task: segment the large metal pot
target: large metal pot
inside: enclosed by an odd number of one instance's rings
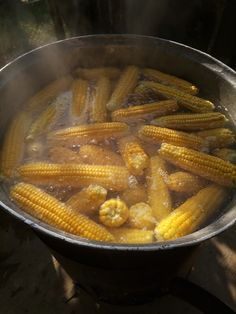
[[[74,38],[61,41],[38,48],[18,58],[0,70],[0,97],[1,137],[3,137],[8,123],[29,97],[43,86],[53,79],[71,71],[76,66],[95,66],[112,65],[116,66],[130,64],[153,67],[189,80],[199,86],[203,96],[208,97],[217,105],[218,110],[225,111],[235,126],[236,120],[236,75],[234,71],[210,56],[199,51],[177,43],[157,38],[132,35],[97,35]],[[33,228],[41,239],[52,249],[54,254],[76,281],[87,290],[102,298],[121,300],[145,294],[150,295],[166,284],[174,276],[191,255],[198,244],[218,234],[231,226],[236,220],[235,198],[224,210],[217,214],[209,225],[194,233],[174,241],[144,245],[129,245],[102,243],[88,240],[68,234],[49,226],[25,213],[10,201],[3,184],[0,189],[0,205],[13,216]]]

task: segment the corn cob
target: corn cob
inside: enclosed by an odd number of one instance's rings
[[[224,126],[227,120],[225,116],[222,114],[218,112],[213,112],[213,113],[191,114],[182,114],[165,116],[152,120],[152,124],[159,126],[164,127],[175,129],[186,130],[191,130],[212,129]]]
[[[83,189],[77,193],[73,195],[67,200],[65,204],[71,208],[76,212],[79,212],[87,215],[90,214],[94,213],[99,206],[103,203],[105,202],[107,194],[107,190],[100,186],[98,185],[92,184],[85,188]]]
[[[199,136],[207,141],[209,146],[211,149],[225,147],[235,144],[235,136],[233,132],[229,129],[225,128],[219,128],[215,129],[197,132],[195,133],[198,137]]]
[[[127,134],[129,129],[128,125],[124,123],[116,122],[108,122],[106,123],[98,123],[87,125],[81,125],[77,127],[73,127],[62,129],[49,133],[48,138],[51,141],[59,142],[68,146],[79,145],[88,143],[92,141],[93,143],[97,141],[102,141],[113,138],[118,138]]]
[[[23,165],[18,168],[18,173],[21,179],[30,183],[51,185],[60,186],[65,186],[80,187],[87,186],[91,184],[97,184],[102,186],[108,189],[117,191],[126,189],[128,186],[128,178],[129,174],[125,167],[111,166],[90,165],[82,164],[55,164],[43,163],[37,162],[39,163],[31,163]]]
[[[198,152],[184,147],[180,147],[168,144],[162,144],[159,153],[161,157],[175,165],[185,170],[217,183],[221,185],[232,187],[236,187],[236,166],[215,156],[208,155],[204,153]]]
[[[101,165],[110,165],[123,166],[124,164],[123,160],[122,160],[121,156],[120,156],[111,150],[99,146],[93,145],[84,145],[80,147],[80,149],[79,154],[84,163],[90,164]]]
[[[97,82],[95,95],[93,101],[92,107],[91,120],[93,123],[98,122],[105,122],[107,119],[107,112],[106,105],[109,99],[111,91],[111,85],[109,80],[105,77],[101,77]]]
[[[11,190],[11,196],[13,200],[17,205],[21,207],[29,214],[37,218],[52,226],[67,232],[70,233],[93,240],[102,241],[113,241],[114,239],[112,235],[104,228],[88,218],[78,213],[74,214],[67,206],[45,192],[38,188],[32,185],[24,183],[17,183]]]
[[[196,193],[202,188],[206,185],[206,182],[201,178],[189,173],[185,172],[178,171],[169,175],[167,182],[167,185],[170,190],[177,192],[189,194],[194,194]]]
[[[81,77],[88,80],[94,80],[98,79],[103,76],[104,76],[110,79],[117,79],[119,76],[121,72],[118,68],[112,67],[102,67],[98,68],[77,68],[75,72],[78,77]]]
[[[144,187],[145,186],[138,185],[132,188],[131,187],[125,190],[121,195],[121,199],[129,206],[131,206],[137,203],[144,202],[145,202],[147,198],[146,191]]]
[[[175,100],[167,100],[165,101],[155,102],[153,103],[136,106],[132,106],[127,108],[121,109],[116,110],[112,112],[112,120],[114,121],[127,122],[131,122],[136,121],[140,119],[146,119],[150,118],[154,116],[160,116],[168,114],[170,114],[173,112],[178,110],[179,108]]]
[[[109,227],[118,227],[125,223],[129,216],[129,210],[125,203],[122,200],[118,199],[109,199],[102,204],[99,210],[99,218],[100,222]]]
[[[177,208],[159,223],[156,228],[154,232],[156,237],[158,241],[167,240],[172,240],[177,238],[182,237],[193,232],[210,217],[212,213],[218,209],[223,203],[226,198],[227,194],[225,190],[221,187],[213,184],[201,190],[196,194],[187,200],[187,201]]]
[[[168,215],[171,211],[172,206],[172,202],[170,194],[166,183],[168,176],[166,169],[165,163],[159,156],[155,156],[150,158],[150,166],[148,170],[147,180],[148,186],[148,202],[153,211],[154,217],[159,221]]]
[[[149,230],[144,230],[129,228],[122,227],[120,228],[113,228],[109,230],[113,236],[114,236],[116,241],[120,243],[133,244],[142,244],[149,243],[153,242],[153,235],[154,237],[153,231]]]
[[[32,97],[30,99],[28,103],[27,102],[26,110],[33,111],[41,110],[42,111],[52,100],[58,96],[58,94],[68,89],[69,89],[70,86],[72,82],[72,78],[69,74],[68,76],[63,77],[56,80],[49,84],[38,92]]]
[[[26,152],[27,158],[32,159],[42,158],[42,157],[44,154],[44,150],[45,148],[42,142],[43,141],[34,141],[29,143],[28,143],[26,147]]]
[[[149,163],[149,158],[147,154],[145,152],[137,139],[133,136],[122,137],[118,142],[119,150],[127,167],[131,174],[136,175],[141,175],[143,174],[143,170],[148,167]]]
[[[132,92],[135,87],[136,87],[139,75],[139,70],[137,67],[133,66],[128,66],[123,72],[120,77],[108,103],[107,104],[107,109],[111,111],[113,111],[121,107],[125,99],[128,95],[128,94]]]
[[[195,95],[199,92],[198,88],[191,83],[175,76],[170,75],[159,71],[155,69],[145,68],[141,71],[144,75],[144,76],[151,80],[156,81],[162,84],[175,87],[177,89],[179,89],[189,94]]]
[[[129,219],[128,221],[130,226],[134,228],[149,230],[153,230],[155,226],[156,222],[155,217],[154,219],[153,213],[151,207],[147,204],[143,202],[139,203],[137,203],[134,205],[130,207],[129,214]]]
[[[58,146],[59,147],[52,147],[49,151],[49,156],[51,161],[55,163],[67,163],[82,164],[84,163],[83,160],[79,154],[79,153],[67,148]]]
[[[78,79],[73,82],[72,91],[72,104],[71,111],[73,116],[78,117],[86,114],[85,109],[86,111],[86,106],[88,102],[88,95],[89,97],[88,90],[88,81],[82,80],[83,79]]]
[[[206,147],[206,143],[202,138],[192,134],[190,134],[180,131],[159,127],[148,125],[144,125],[139,129],[138,134],[141,139],[145,141],[154,143],[155,144],[164,143],[168,143],[191,148],[198,150],[200,150]]]
[[[3,145],[2,149],[1,160],[1,170],[3,174],[8,177],[12,176],[13,171],[15,167],[19,164],[23,156],[24,150],[24,140],[30,121],[29,116],[25,113],[20,113],[12,122],[5,136]]]
[[[150,89],[152,90],[163,97],[176,100],[178,104],[194,112],[203,113],[212,111],[215,107],[213,103],[207,100],[189,94],[172,87],[149,81],[142,81],[140,85],[137,87],[135,91],[139,93],[145,92],[145,90]]]
[[[217,149],[212,152],[214,156],[218,157],[226,161],[228,161],[234,164],[236,164],[236,151],[235,149],[231,149],[224,148],[220,149]]]

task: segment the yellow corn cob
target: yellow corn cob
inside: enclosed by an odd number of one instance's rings
[[[140,138],[145,141],[155,143],[167,143],[174,144],[180,146],[189,147],[197,150],[201,150],[207,146],[205,141],[202,138],[192,134],[190,134],[180,131],[159,127],[148,125],[144,125],[139,129],[138,133]]]
[[[76,187],[87,186],[91,184],[97,184],[102,186],[108,189],[117,191],[126,189],[128,186],[128,178],[129,174],[125,167],[111,166],[90,165],[82,164],[53,164],[43,163],[37,162],[39,163],[31,163],[23,165],[18,168],[18,172],[21,179],[30,183],[51,185],[60,186],[71,186]]]
[[[185,172],[178,171],[169,175],[167,182],[167,185],[170,190],[177,192],[189,194],[194,194],[196,193],[202,188],[206,185],[206,182],[201,178],[195,175]]]
[[[167,100],[165,101],[155,102],[153,103],[136,106],[132,106],[127,108],[117,110],[112,112],[112,120],[114,121],[127,122],[131,122],[136,121],[140,119],[146,119],[150,118],[154,116],[160,116],[168,114],[170,114],[173,112],[178,110],[179,108],[176,101],[172,100]]]
[[[172,206],[172,202],[170,194],[166,183],[168,176],[166,169],[165,163],[159,156],[155,156],[150,158],[150,166],[148,170],[147,180],[148,186],[148,202],[153,211],[153,214],[158,222],[165,217],[171,212]]]
[[[81,77],[85,79],[91,80],[98,79],[103,76],[104,76],[111,79],[117,79],[119,76],[121,72],[118,68],[112,67],[102,67],[98,68],[77,68],[75,72],[78,77]]]
[[[141,175],[143,174],[143,170],[148,167],[149,163],[149,158],[147,154],[145,152],[137,139],[133,136],[122,137],[118,142],[119,150],[127,167],[131,174],[136,175]]]
[[[109,79],[105,77],[102,77],[97,81],[96,86],[96,90],[95,95],[93,101],[92,107],[91,120],[93,123],[98,122],[105,122],[107,119],[107,112],[106,105],[109,99],[111,91],[111,85]]]
[[[27,158],[32,159],[42,158],[42,157],[44,153],[44,149],[45,149],[44,145],[42,141],[35,141],[28,143],[26,147]]]
[[[100,186],[98,185],[92,184],[88,186],[89,187],[83,189],[77,193],[73,195],[67,200],[65,204],[74,210],[74,211],[86,214],[90,214],[94,213],[99,206],[103,203],[105,202],[107,194],[107,190]]]
[[[199,136],[207,141],[209,146],[211,149],[225,147],[235,144],[235,136],[233,132],[229,129],[225,128],[219,128],[215,129],[197,132],[195,133],[198,137]]]
[[[121,157],[117,154],[109,149],[94,145],[84,145],[80,147],[79,155],[84,162],[88,164],[103,165],[111,165],[121,166],[125,165]]]
[[[122,227],[120,228],[113,228],[109,230],[115,238],[116,241],[120,243],[133,244],[142,244],[154,242],[153,241],[154,236],[153,231],[148,230],[144,230],[129,228]]]
[[[20,113],[22,114],[17,115],[15,119],[11,123],[9,128],[5,136],[2,149],[1,160],[1,170],[3,174],[8,177],[12,176],[12,173],[14,169],[20,162],[23,156],[24,150],[24,141],[27,130],[28,129],[30,120],[28,115],[24,113]]]
[[[26,110],[32,111],[43,110],[52,100],[58,96],[58,94],[68,89],[69,89],[70,86],[72,82],[72,78],[70,75],[63,77],[56,80],[49,84],[38,92],[32,97],[30,99],[28,103],[27,102]]]
[[[182,237],[193,232],[210,217],[212,213],[218,209],[223,203],[226,198],[227,194],[225,190],[221,187],[213,184],[201,190],[195,195],[190,198],[179,207],[177,208],[165,218],[158,224],[155,230],[155,235],[158,241],[166,240],[172,240],[177,238]]]
[[[113,236],[104,228],[88,218],[78,213],[74,214],[67,206],[56,199],[40,189],[32,185],[23,183],[17,183],[11,190],[11,196],[13,200],[17,205],[21,207],[29,214],[37,218],[52,226],[67,232],[70,233],[93,240],[102,241],[114,241]]]
[[[146,89],[150,89],[162,96],[169,99],[173,99],[177,101],[179,105],[183,106],[183,107],[195,112],[203,113],[212,111],[215,107],[213,103],[207,100],[189,94],[172,87],[161,84],[155,82],[147,81],[142,81],[140,85],[137,87],[135,91],[140,93],[141,92],[145,91]]]
[[[129,216],[129,210],[127,206],[122,200],[118,199],[109,199],[102,204],[99,210],[99,218],[100,222],[109,227],[118,227],[125,223]]]
[[[215,156],[227,161],[232,162],[230,163],[236,164],[236,151],[235,149],[231,149],[223,148],[221,149],[217,149],[212,152]]]
[[[139,75],[139,70],[137,67],[133,66],[128,66],[123,72],[120,77],[108,103],[107,104],[107,109],[111,111],[113,111],[121,107],[125,99],[128,95],[128,94],[132,92],[135,87],[136,87]]]
[[[232,187],[236,187],[236,166],[232,165],[232,164],[217,157],[209,155],[189,149],[184,147],[180,147],[168,144],[162,144],[159,153],[161,157],[175,165],[185,170],[217,183],[221,185]]]
[[[72,91],[72,105],[71,112],[72,110],[72,115],[78,117],[82,115],[85,115],[86,106],[88,101],[88,81],[82,80],[83,79],[78,79],[73,82]]]
[[[222,114],[218,112],[211,112],[213,113],[191,114],[183,114],[164,116],[153,120],[152,123],[158,126],[170,128],[174,129],[187,130],[191,130],[212,129],[224,126],[227,120],[225,116]]]
[[[165,85],[167,85],[175,87],[177,89],[183,90],[185,92],[190,94],[195,95],[199,92],[198,88],[191,83],[175,76],[164,73],[157,70],[155,69],[145,68],[141,71],[144,75],[146,77],[154,81],[156,81]]]
[[[144,187],[144,186],[139,185],[135,186],[136,187],[126,189],[121,195],[121,199],[129,206],[131,206],[137,203],[144,202],[146,201],[147,197],[146,191]]]
[[[84,163],[83,160],[80,155],[76,152],[70,149],[63,147],[57,146],[59,147],[54,147],[49,150],[49,156],[52,162],[57,163],[73,163],[82,164]]]
[[[54,106],[50,106],[46,108],[32,124],[29,129],[29,131],[26,137],[27,142],[28,141],[36,139],[34,138],[36,137],[47,131],[51,124],[55,118],[57,111],[56,107]]]
[[[142,229],[153,230],[156,224],[156,220],[153,215],[153,213],[151,207],[147,204],[143,202],[139,203],[137,203],[134,205],[130,207],[129,214],[129,219],[128,221],[130,226],[134,228]]]
[[[106,123],[98,123],[87,125],[81,125],[77,127],[73,127],[62,129],[49,133],[48,138],[50,141],[54,141],[62,143],[65,145],[69,146],[85,144],[90,142],[103,141],[107,139],[114,138],[118,138],[127,134],[129,129],[128,125],[124,123],[118,122],[108,122]]]

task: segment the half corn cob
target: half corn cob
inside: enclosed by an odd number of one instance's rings
[[[110,79],[117,79],[119,76],[121,72],[118,68],[112,67],[101,67],[97,68],[77,68],[75,72],[78,77],[81,77],[88,80],[94,80],[98,79],[103,76],[104,76]]]
[[[55,164],[43,163],[37,162],[39,163],[31,163],[23,165],[18,168],[18,172],[21,179],[30,183],[51,185],[60,186],[67,186],[80,187],[87,186],[91,184],[97,184],[102,186],[108,189],[117,191],[126,189],[128,186],[128,177],[129,175],[127,170],[125,167],[111,166],[90,165],[82,164]]]
[[[80,149],[79,154],[84,163],[90,164],[101,165],[108,165],[123,166],[124,164],[123,160],[122,160],[121,156],[109,149],[104,148],[100,146],[94,145],[84,145],[80,147]]]
[[[107,109],[111,111],[113,111],[121,107],[129,93],[133,91],[137,84],[139,75],[139,69],[135,66],[128,66],[122,73],[119,80],[118,81],[109,101],[107,104]]]
[[[198,137],[199,136],[207,141],[209,146],[211,149],[225,147],[235,144],[235,136],[233,132],[229,129],[225,128],[219,128],[215,129],[197,132],[195,133]]]
[[[113,228],[109,230],[115,238],[116,241],[120,243],[135,244],[142,244],[149,243],[153,242],[154,235],[153,231],[149,230],[145,230],[129,228],[122,227],[120,228]]]
[[[29,214],[39,219],[52,226],[67,232],[87,238],[92,240],[103,241],[113,241],[114,239],[112,235],[104,228],[88,218],[78,213],[74,214],[67,206],[45,192],[38,188],[32,185],[24,183],[17,183],[11,190],[11,196],[13,200],[17,205],[21,207]]]
[[[58,146],[56,147],[52,147],[49,151],[49,157],[52,162],[57,163],[69,163],[80,164],[84,163],[83,160],[79,154],[79,153],[67,148]]]
[[[165,217],[171,212],[172,208],[172,203],[171,196],[168,189],[166,182],[168,178],[168,175],[166,169],[165,163],[159,156],[155,156],[150,158],[150,166],[148,170],[147,178],[148,190],[148,203],[152,209],[153,213],[158,222]]]
[[[85,188],[83,189],[77,193],[73,195],[67,200],[65,204],[71,208],[76,212],[79,212],[87,215],[95,212],[101,204],[105,202],[107,194],[107,190],[100,186],[98,185],[92,184]]]
[[[217,149],[212,152],[214,156],[218,157],[222,159],[230,162],[234,164],[236,164],[236,151],[235,149],[231,149],[224,148],[220,149]]]
[[[117,198],[116,199],[114,198],[115,199],[110,199],[104,202],[101,206],[99,210],[99,218],[100,222],[109,227],[118,227],[124,224],[128,218],[129,216],[129,210],[126,204],[121,200]]]
[[[142,71],[143,75],[149,79],[160,83],[165,85],[172,86],[185,92],[190,94],[195,95],[199,92],[198,88],[191,83],[172,75],[167,74],[159,71],[155,69],[148,68],[144,68]]]
[[[227,194],[225,190],[221,187],[213,184],[201,190],[195,195],[190,198],[184,203],[179,207],[177,208],[165,218],[158,224],[155,230],[155,235],[158,241],[166,240],[172,240],[177,238],[182,237],[193,232],[210,217],[212,213],[221,207],[226,198]]]
[[[192,130],[211,129],[220,127],[224,126],[227,120],[225,116],[219,112],[211,112],[213,113],[191,114],[181,114],[165,116],[152,120],[152,124],[159,126],[164,127],[175,129],[186,130]]]
[[[232,164],[217,157],[213,156],[190,149],[184,147],[180,147],[168,144],[162,144],[159,153],[161,157],[175,165],[185,170],[217,183],[221,185],[232,187],[236,187],[236,167]]]
[[[76,117],[83,116],[83,117],[86,116],[86,108],[88,101],[89,94],[88,90],[89,86],[88,81],[80,79],[78,79],[74,81],[72,87],[72,104],[71,111],[72,115]]]
[[[131,227],[134,228],[149,230],[153,230],[155,226],[156,222],[156,220],[153,215],[153,213],[151,207],[147,204],[143,202],[139,203],[137,203],[134,205],[130,207],[129,214],[129,218],[128,222]]]
[[[79,145],[88,143],[92,141],[93,143],[97,141],[102,141],[113,138],[118,138],[127,134],[129,129],[128,125],[124,123],[118,122],[108,122],[106,123],[98,123],[87,125],[83,125],[62,129],[49,133],[48,140],[58,142],[66,145],[67,146]]]
[[[143,170],[148,167],[149,163],[149,158],[147,154],[146,154],[138,140],[133,136],[122,137],[118,142],[119,150],[127,167],[131,174],[136,175],[141,175],[143,174]]]
[[[195,135],[186,133],[181,131],[178,131],[166,128],[158,127],[150,125],[144,125],[139,129],[138,134],[141,139],[148,142],[159,144],[164,143],[168,143],[176,145],[181,146],[192,148],[198,150],[200,150],[206,147],[207,147],[206,143],[202,138]]]
[[[155,82],[147,81],[142,81],[135,91],[141,93],[148,89],[150,89],[156,92],[157,94],[169,99],[173,99],[177,101],[179,105],[180,105],[194,112],[204,113],[207,112],[212,111],[215,107],[213,103],[207,100],[189,94],[172,87],[161,84]]]
[[[121,199],[129,206],[131,206],[137,203],[144,202],[146,201],[147,197],[145,187],[141,185],[137,185],[133,187],[130,187],[124,191],[121,195]]]
[[[127,122],[131,122],[136,121],[140,119],[147,119],[156,116],[160,116],[170,114],[173,112],[178,110],[179,108],[176,101],[172,100],[168,100],[164,101],[156,102],[153,103],[136,106],[132,106],[127,108],[121,109],[116,110],[112,112],[112,120],[114,121]]]

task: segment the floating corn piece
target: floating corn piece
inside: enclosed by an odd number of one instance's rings
[[[232,187],[236,187],[236,167],[232,164],[217,157],[213,156],[207,154],[183,147],[180,147],[168,144],[162,144],[159,150],[160,156],[171,163],[185,170],[200,176],[206,179],[217,183],[221,185]]]
[[[109,149],[104,148],[100,146],[95,145],[91,145],[87,144],[89,145],[84,145],[80,147],[80,149],[79,154],[84,163],[98,165],[111,165],[122,166],[125,164],[124,163],[121,157],[116,153]]]
[[[154,235],[153,231],[149,230],[145,230],[129,228],[122,227],[120,228],[113,228],[109,230],[115,238],[115,239],[118,243],[135,244],[139,244],[152,243],[154,239]]]
[[[22,180],[30,183],[39,184],[59,186],[65,186],[80,187],[87,186],[91,184],[97,184],[102,186],[108,189],[118,191],[126,189],[128,186],[128,177],[129,175],[127,170],[125,167],[111,166],[92,165],[80,164],[57,164],[43,163],[37,162],[39,163],[31,163],[23,165],[18,168],[18,174]]]
[[[128,222],[131,227],[134,228],[149,230],[153,230],[156,224],[156,220],[153,214],[151,207],[147,204],[143,202],[140,202],[130,207],[129,214],[129,218]]]
[[[131,174],[136,175],[141,175],[143,174],[143,170],[148,167],[149,163],[149,158],[147,154],[146,154],[138,140],[133,136],[122,137],[118,142],[119,150],[126,165]]]
[[[67,146],[86,144],[92,141],[92,143],[107,140],[105,139],[117,138],[121,137],[127,134],[129,129],[128,125],[124,123],[118,122],[108,122],[104,123],[98,123],[86,125],[81,125],[79,126],[62,129],[49,133],[48,138],[49,141],[53,141],[61,143]]]
[[[135,66],[128,66],[122,73],[117,83],[109,101],[107,104],[107,109],[111,111],[113,111],[120,108],[123,104],[128,94],[132,92],[136,86],[138,81],[139,73],[139,69]]]
[[[140,119],[148,119],[155,116],[160,116],[170,114],[178,110],[179,108],[176,101],[172,100],[165,100],[167,101],[153,102],[155,103],[146,104],[138,106],[132,106],[127,108],[121,109],[116,110],[112,112],[112,120],[114,121],[127,122],[132,122],[136,121]]]
[[[14,202],[29,214],[39,219],[52,226],[62,230],[66,232],[70,233],[86,238],[93,240],[100,241],[114,241],[113,236],[104,228],[88,218],[78,213],[74,213],[64,204],[40,189],[30,184],[23,183],[19,183],[14,186],[11,189],[10,195]]]
[[[99,210],[99,218],[100,222],[109,227],[118,227],[124,224],[128,218],[129,216],[129,210],[126,204],[121,200],[117,198],[113,198],[106,201],[102,204]]]
[[[213,103],[207,100],[194,96],[182,91],[175,88],[154,82],[148,81],[142,81],[135,91],[140,93],[145,92],[146,89],[150,89],[156,92],[157,94],[169,99],[173,99],[177,101],[179,105],[183,106],[183,107],[195,112],[203,113],[213,111],[215,107]]]
[[[177,89],[179,89],[189,94],[196,95],[199,91],[197,87],[191,83],[185,80],[179,78],[175,76],[164,73],[155,69],[147,68],[143,68],[142,72],[144,76],[151,80],[156,81],[162,84],[175,87]]]
[[[41,111],[54,99],[58,96],[58,94],[68,89],[72,83],[72,78],[69,74],[68,76],[63,77],[56,80],[49,84],[38,92],[32,97],[30,99],[28,103],[27,102],[26,110],[33,111],[41,110]]]
[[[144,125],[139,129],[138,134],[140,138],[144,141],[161,144],[162,143],[168,143],[180,146],[189,147],[197,150],[201,150],[207,146],[205,141],[202,138],[195,135],[186,133],[181,131],[178,131],[166,128],[158,127],[150,125]]]
[[[235,144],[235,136],[233,132],[229,129],[225,128],[219,128],[215,129],[196,132],[195,134],[198,136],[199,136],[207,141],[210,148],[212,149],[216,148],[220,148],[230,146],[230,145]]]
[[[182,237],[193,232],[211,216],[215,211],[221,207],[227,196],[226,190],[219,186],[213,184],[201,190],[198,193],[190,198],[172,212],[158,224],[154,231],[157,241],[172,240],[177,238]]]
[[[84,163],[83,160],[79,154],[79,153],[67,148],[58,146],[59,147],[52,147],[49,151],[49,157],[52,162],[57,163],[69,163],[82,164]]]
[[[220,149],[217,149],[212,152],[213,155],[222,159],[226,161],[228,161],[234,164],[236,164],[236,151],[235,149],[231,149],[224,148]]]
[[[88,81],[80,79],[78,79],[74,81],[72,87],[72,103],[71,112],[74,117],[78,117],[86,115],[86,108],[88,101],[89,94],[88,90],[89,84],[88,86]]]
[[[166,169],[165,163],[159,156],[155,156],[150,158],[150,166],[148,170],[147,178],[148,188],[147,193],[148,191],[148,202],[153,212],[154,217],[159,221],[165,217],[171,212],[172,206],[172,202],[169,190],[166,183],[168,176]]]
[[[24,150],[24,142],[25,136],[29,126],[30,120],[29,116],[25,113],[20,113],[11,123],[9,128],[6,133],[3,144],[1,156],[1,170],[3,174],[8,177],[11,177],[14,169],[20,163],[23,156]]]
[[[77,193],[73,195],[67,200],[65,204],[71,208],[76,212],[79,212],[87,215],[95,213],[99,206],[105,202],[107,194],[107,190],[99,185],[92,184],[87,187],[88,188],[83,188],[82,190]]]
[[[178,171],[169,175],[167,182],[167,185],[170,190],[181,193],[190,194],[194,194],[196,193],[206,185],[206,182],[201,178],[197,176],[187,172]]]
[[[130,187],[124,191],[121,195],[121,199],[129,206],[131,206],[137,203],[144,202],[145,202],[147,198],[146,189],[141,185],[137,185],[134,187]]]
[[[42,141],[37,140],[32,142],[27,143],[26,150],[26,154],[27,158],[32,159],[42,158],[44,154],[45,148],[45,147]]]
[[[120,75],[121,71],[117,68],[113,67],[101,67],[97,68],[77,68],[75,72],[78,77],[81,77],[88,80],[94,80],[98,79],[103,76],[104,76],[110,79],[117,79]]]
[[[105,77],[101,77],[97,82],[96,84],[95,91],[95,96],[94,94],[92,105],[91,120],[93,123],[100,122],[106,122],[107,120],[107,110],[106,105],[109,99],[111,91],[111,84],[109,79]]]

